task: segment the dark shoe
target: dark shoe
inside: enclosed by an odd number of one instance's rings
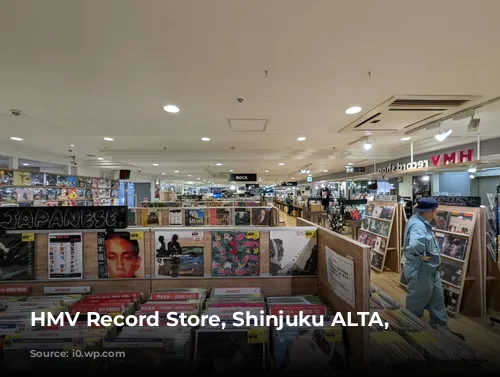
[[[464,341],[465,341],[465,339],[463,335],[459,333],[451,332],[453,334],[460,339]]]

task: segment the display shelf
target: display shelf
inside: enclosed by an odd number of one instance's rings
[[[119,181],[110,179],[55,174],[30,172],[18,170],[2,169],[0,173],[0,206],[38,207],[71,206],[102,206],[119,205]]]
[[[279,210],[275,207],[261,207],[257,206],[247,207],[233,207],[167,207],[130,208],[131,221],[129,225],[156,227],[160,226],[165,227],[176,227],[183,226],[188,227],[211,226],[243,226],[267,226],[274,227],[279,225]]]
[[[335,311],[339,311],[345,316],[352,311],[366,312],[368,308],[369,267],[368,250],[364,245],[298,218],[299,226],[287,228],[251,227],[135,227],[123,229],[92,229],[57,231],[57,233],[81,233],[82,240],[83,276],[82,280],[49,280],[49,237],[53,230],[32,231],[34,237],[29,239],[33,244],[32,258],[27,260],[28,266],[31,260],[35,280],[13,280],[0,282],[0,290],[29,286],[33,295],[41,295],[45,292],[62,289],[66,292],[71,289],[91,289],[94,293],[119,292],[141,292],[146,297],[153,292],[168,289],[206,288],[211,289],[215,287],[226,288],[257,286],[263,288],[269,296],[318,295]],[[159,238],[177,234],[179,243],[191,252],[190,248],[203,246],[203,276],[193,277],[185,276],[158,278],[156,269]],[[108,259],[108,253],[119,253],[127,248],[114,249],[114,241],[133,244],[142,264],[137,268],[138,258],[134,263],[134,271],[141,275],[134,278],[103,277],[103,258]],[[234,277],[214,273],[215,263],[220,263],[219,258],[227,253],[231,254],[231,262],[236,257],[241,260],[240,256],[256,256],[259,263],[259,274]],[[345,328],[345,338],[358,345],[346,351],[345,355],[351,360],[351,365],[362,367],[368,356],[367,337],[363,328]],[[336,270],[327,264],[326,250],[334,250],[340,258],[352,258],[353,270],[348,276],[336,275]],[[331,283],[333,278],[348,279],[347,287],[352,283],[353,302],[345,301],[344,293],[338,291],[339,283]],[[236,272],[241,268],[238,262],[224,267]],[[3,233],[22,235],[22,229]],[[183,237],[180,232],[187,232],[191,238]],[[255,254],[257,238],[260,246]],[[16,265],[15,268],[24,269],[25,265]]]
[[[374,201],[367,205],[365,213],[359,233],[358,241],[367,245],[371,248],[371,267],[376,271],[381,273],[387,268],[396,272],[400,272],[400,258],[399,254],[401,237],[400,220],[401,209],[399,204],[392,202]]]
[[[485,283],[483,277],[485,270],[485,248],[483,243],[484,233],[483,223],[485,218],[484,208],[442,206],[440,205],[436,215],[436,219],[432,222],[434,235],[441,251],[441,264],[440,269],[442,285],[448,302],[447,309],[449,315],[454,316],[460,313],[477,317],[484,317],[486,312],[485,291]],[[402,277],[400,285],[406,290]]]

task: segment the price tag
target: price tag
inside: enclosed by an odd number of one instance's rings
[[[144,233],[142,232],[130,232],[130,240],[142,240],[144,237]]]
[[[246,238],[248,239],[252,239],[256,240],[260,238],[260,232],[258,231],[251,231],[246,233]]]
[[[22,236],[22,242],[33,242],[35,241],[35,237],[34,233],[23,233]]]
[[[316,235],[316,231],[306,231],[305,233],[305,237],[309,239],[314,238]]]
[[[326,341],[330,343],[341,342],[343,337],[342,331],[342,327],[331,327],[326,329],[325,330],[325,335]]]
[[[260,344],[265,343],[267,342],[266,333],[266,328],[252,328],[247,331],[248,338],[247,340],[249,344]]]

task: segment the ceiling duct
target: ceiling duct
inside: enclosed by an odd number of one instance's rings
[[[381,133],[405,133],[430,122],[436,122],[443,118],[464,108],[471,105],[471,103],[481,98],[480,96],[449,96],[397,95],[390,98],[371,110],[365,113],[339,131],[340,132]]]

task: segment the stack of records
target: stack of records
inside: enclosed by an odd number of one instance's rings
[[[197,370],[203,372],[233,372],[237,371],[248,372],[260,372],[265,369],[267,362],[267,347],[268,335],[267,328],[259,326],[258,319],[265,314],[265,302],[262,290],[254,287],[246,288],[239,287],[235,288],[217,288],[213,289],[209,298],[206,302],[204,315],[216,315],[224,322],[225,328],[220,327],[202,327],[197,330],[197,350],[195,350],[197,359]],[[255,316],[255,320],[250,323],[236,323],[234,316],[236,312],[242,321],[246,321],[247,316]]]
[[[113,314],[122,314],[133,309],[133,300],[107,302],[105,298],[97,296],[65,295],[52,295],[50,296],[30,297],[25,300],[13,299],[7,300],[7,310],[1,313],[0,318],[5,335],[4,342],[4,362],[6,367],[11,370],[49,369],[56,370],[76,368],[86,370],[99,370],[106,361],[98,357],[87,356],[102,351],[102,340],[116,333],[116,327],[89,327],[85,313],[94,312]],[[34,327],[31,321],[33,313],[39,318],[49,313],[55,318],[65,322],[48,322],[46,315],[43,322],[38,320]],[[75,320],[74,326],[70,324],[69,320]],[[77,319],[75,313],[80,313]],[[67,356],[61,357],[61,352]]]
[[[336,326],[332,327],[333,315],[324,303],[316,296],[292,296],[288,297],[267,297],[267,304],[269,315],[280,317],[283,321],[283,329],[271,323],[271,339],[275,372],[298,373],[306,371],[313,371],[317,373],[344,369],[346,365],[342,342],[343,336],[343,328]],[[298,322],[300,312],[304,316],[310,316],[307,324]]]
[[[192,315],[196,316],[200,314],[206,294],[204,289],[183,289],[153,292],[149,301],[141,305],[139,310],[133,314],[137,317],[138,325],[132,327],[124,326],[116,337],[109,338],[104,341],[104,349],[109,352],[113,352],[115,356],[107,365],[107,371],[150,370],[160,370],[164,368],[170,371],[184,371],[189,368],[192,350],[192,328],[187,326],[175,325],[167,317],[177,318],[181,313],[187,317]],[[143,320],[141,324],[140,318],[146,316],[154,316],[158,311],[159,321],[158,326],[154,323],[149,323]]]
[[[379,290],[375,290],[371,296],[372,309],[378,312],[382,320],[389,323],[389,331],[374,325],[370,330],[370,351],[372,364],[378,368],[382,367],[393,369],[399,366],[417,368],[428,370],[450,371],[461,370],[465,365],[477,366],[481,364],[475,362],[475,350],[446,329],[433,329],[425,322],[414,315],[406,309],[402,309],[398,303]]]

